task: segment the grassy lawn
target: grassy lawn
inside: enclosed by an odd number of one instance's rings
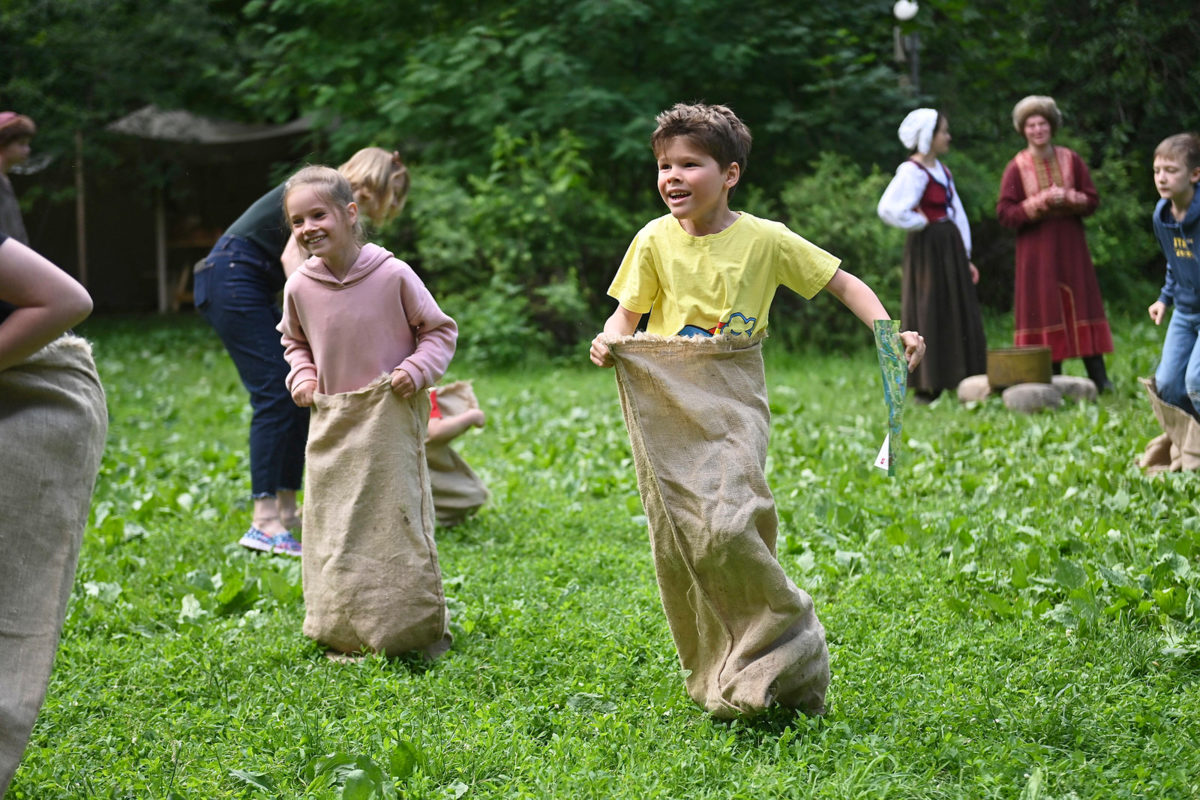
[[[1145,478],[1132,462],[1158,429],[1135,378],[1153,370],[1161,333],[1142,321],[1116,320],[1115,395],[1033,417],[1010,414],[997,399],[968,408],[951,398],[906,410],[904,451],[896,479],[871,467],[887,424],[873,351],[828,354],[794,353],[766,344],[774,424],[768,471],[783,520],[779,557],[794,580],[812,594],[828,634],[833,676],[827,717],[815,719],[778,714],[723,724],[689,703],[659,601],[613,374],[587,366],[583,349],[574,364],[501,374],[469,373],[455,365],[450,378],[472,378],[490,424],[457,444],[494,493],[491,504],[470,524],[438,534],[441,564],[454,614],[455,647],[435,665],[377,658],[335,664],[299,632],[303,614],[298,563],[249,553],[233,544],[249,520],[245,398],[231,363],[211,331],[194,319],[89,322],[111,414],[109,442],[48,699],[9,798],[409,797],[414,798],[1058,798],[1193,797],[1200,770],[1200,509],[1200,475]]]

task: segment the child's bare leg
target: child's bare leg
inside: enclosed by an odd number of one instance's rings
[[[291,530],[298,528],[301,523],[300,509],[297,504],[297,492],[293,490],[278,490],[276,496],[279,519],[284,528]]]
[[[280,515],[280,506],[277,497],[267,496],[254,499],[253,526],[268,536],[275,536],[286,531],[286,526],[282,523]],[[294,511],[295,495],[293,491],[292,495],[293,513]]]

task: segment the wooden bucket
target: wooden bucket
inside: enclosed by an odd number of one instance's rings
[[[1018,347],[990,349],[987,354],[987,380],[993,391],[1022,383],[1052,383],[1052,369],[1051,348],[1042,346],[1022,346]]]

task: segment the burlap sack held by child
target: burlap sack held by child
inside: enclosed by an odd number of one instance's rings
[[[67,334],[43,348],[20,364],[0,372],[0,434],[4,463],[0,471],[0,550],[6,563],[6,579],[0,581],[0,796],[4,792],[20,759],[44,697],[74,579],[77,560],[106,437],[108,422],[104,396],[87,341]]]
[[[753,714],[775,704],[821,714],[830,673],[824,630],[815,613],[811,597],[790,581],[775,556],[778,517],[764,473],[770,422],[760,341],[739,341],[731,337],[709,339],[665,338],[639,334],[611,341],[622,406],[632,446],[641,497],[648,523],[660,594],[692,699],[718,718]]]
[[[448,442],[432,443],[427,443],[427,454],[437,524],[444,526],[452,526],[461,523],[486,503],[490,495],[482,481],[457,451]],[[471,383],[467,381],[457,381],[436,388],[439,407],[444,417],[453,417],[479,407]]]
[[[1183,409],[1165,402],[1159,397],[1153,379],[1140,378],[1150,399],[1152,410],[1164,432],[1148,443],[1137,465],[1149,474],[1167,471],[1200,470],[1200,423]]]
[[[302,565],[306,613],[304,634],[340,652],[370,651],[393,655],[417,651],[434,658],[449,647],[448,617],[433,532],[433,507],[424,443],[431,402],[424,391],[404,400],[393,392],[386,375],[358,391],[331,395],[315,394],[306,455],[307,464]]]

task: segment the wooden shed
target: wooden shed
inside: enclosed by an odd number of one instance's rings
[[[43,170],[10,175],[19,198],[36,186],[41,189],[24,217],[32,246],[81,280],[90,290],[98,312],[169,312],[190,303],[190,274],[193,263],[204,256],[223,231],[248,205],[268,190],[292,168],[303,162],[312,128],[306,118],[282,125],[251,125],[201,117],[185,111],[165,111],[149,105],[110,124],[102,133],[111,162],[83,157],[90,150],[79,135],[72,157],[57,156]]]

